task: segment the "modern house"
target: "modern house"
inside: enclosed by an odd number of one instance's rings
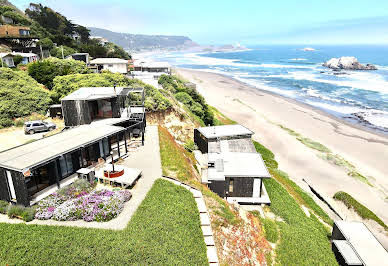
[[[87,124],[91,124],[92,122],[109,118],[114,119],[127,119],[138,120],[138,118],[145,121],[145,112],[144,103],[145,97],[143,88],[106,87],[83,87],[65,97],[61,100],[62,112],[64,118],[65,126],[72,127]]]
[[[27,205],[31,205],[52,193],[59,188],[72,182],[76,175],[76,171],[82,168],[94,167],[101,158],[105,160],[112,159],[117,159],[128,153],[129,140],[133,137],[135,128],[137,135],[141,135],[143,143],[146,124],[144,110],[144,92],[143,88],[99,88],[98,91],[108,91],[99,97],[95,95],[88,100],[81,98],[92,88],[81,88],[79,92],[72,93],[74,100],[64,100],[65,105],[63,114],[66,122],[75,124],[60,133],[4,151],[0,152],[0,199]],[[116,118],[108,115],[97,121],[85,121],[85,117],[91,118],[83,112],[104,112],[101,110],[92,108],[100,106],[95,102],[100,100],[103,102],[108,99],[109,104],[101,104],[102,108],[111,108],[118,111],[120,117]],[[122,95],[113,95],[115,89]],[[125,110],[121,108],[122,100],[125,105]],[[76,103],[67,105],[72,101]]]
[[[90,61],[90,66],[95,66],[98,72],[100,72],[104,70],[106,70],[110,71],[114,73],[118,73],[127,74],[128,72],[128,60],[121,59],[117,58],[98,58]]]
[[[65,58],[70,58],[76,60],[85,62],[88,66],[90,62],[89,56],[90,58],[89,53],[76,53],[72,54]]]
[[[334,222],[331,240],[332,240],[332,248],[337,260],[340,265],[363,265],[367,266],[372,265],[386,265],[388,262],[388,252],[376,238],[363,222],[352,222],[340,220]]]
[[[5,67],[6,66],[11,67],[15,67],[15,66],[12,53],[0,53],[1,65],[1,67]]]
[[[91,36],[88,38],[95,40],[97,40],[100,44],[104,46],[105,45],[109,42],[107,39],[100,36]]]
[[[223,126],[203,127],[194,130],[194,140],[198,147],[204,159],[201,163],[201,167],[202,183],[206,183],[211,190],[229,201],[234,201],[244,204],[269,204],[270,200],[263,183],[263,179],[271,177],[260,154],[257,153],[251,139],[253,132],[246,128],[240,125],[225,125]]]
[[[152,62],[154,61],[149,62],[140,60],[136,60],[134,63],[134,71],[136,72],[140,72],[159,73],[170,74],[171,70],[171,66],[166,62]]]

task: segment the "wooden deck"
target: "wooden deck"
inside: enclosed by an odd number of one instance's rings
[[[124,175],[121,176],[116,178],[109,178],[104,176],[103,168],[96,170],[96,172],[95,176],[99,183],[107,184],[110,185],[115,186],[119,186],[123,188],[133,187],[139,177],[140,178],[142,175],[142,171],[138,169],[124,167],[120,166],[124,168]]]

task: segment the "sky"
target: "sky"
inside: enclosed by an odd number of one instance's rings
[[[185,0],[81,0],[42,0],[37,2],[47,6],[64,15],[75,23],[82,25],[102,28],[118,32],[145,34],[172,35],[184,35],[201,44],[232,44],[239,43],[243,45],[266,44],[388,44],[388,0],[272,0],[193,0],[189,1]],[[23,10],[27,7],[31,0],[10,0],[14,5]]]

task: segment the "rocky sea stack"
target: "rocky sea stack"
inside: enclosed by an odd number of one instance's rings
[[[358,62],[357,58],[353,57],[343,57],[339,58],[333,58],[323,64],[323,66],[336,70],[342,69],[349,70],[377,70],[376,66],[375,66],[371,64],[362,65],[362,64]]]

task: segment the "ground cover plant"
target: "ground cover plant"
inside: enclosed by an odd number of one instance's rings
[[[344,203],[349,209],[353,209],[358,215],[364,219],[368,219],[376,221],[379,224],[387,231],[388,231],[388,226],[374,213],[347,193],[342,191],[338,191],[333,197],[333,198]]]
[[[0,265],[126,265],[130,264],[141,265],[207,265],[206,248],[201,231],[198,211],[195,200],[189,191],[168,181],[159,179],[155,183],[137,210],[126,228],[121,231],[66,227],[29,225],[23,224],[0,224]]]
[[[278,241],[275,252],[276,256],[276,262],[286,266],[290,262],[295,265],[314,265],[318,264],[329,265],[335,265],[337,264],[328,239],[329,231],[318,219],[317,216],[327,223],[332,225],[332,221],[328,216],[314,201],[311,197],[292,181],[288,178],[287,174],[278,169],[278,164],[273,153],[258,142],[254,142],[257,151],[262,155],[263,159],[273,178],[264,180],[264,183],[271,200],[271,204],[269,208],[274,214],[281,218],[282,222],[270,222],[266,219],[261,219],[266,233],[271,241]],[[303,205],[309,208],[310,218],[305,214],[300,205]],[[276,231],[280,231],[278,237]]]
[[[40,201],[36,209],[35,218],[41,220],[46,220],[51,219],[59,221],[66,221],[83,220],[89,222],[93,221],[102,222],[108,221],[118,216],[124,208],[125,202],[129,201],[131,197],[131,193],[126,190],[111,191],[109,190],[95,190],[93,185],[85,180],[78,180],[70,185],[61,189],[57,192]]]

